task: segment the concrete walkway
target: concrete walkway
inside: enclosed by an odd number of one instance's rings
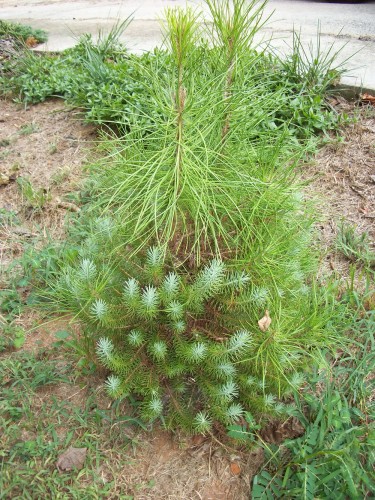
[[[346,61],[345,66],[349,71],[341,82],[375,93],[375,1],[359,3],[330,3],[312,0],[269,0],[265,10],[265,16],[273,14],[258,38],[272,39],[270,46],[285,53],[289,50],[293,28],[301,31],[302,40],[307,45],[316,41],[316,34],[320,22],[321,44],[322,50],[329,50],[334,43],[333,52],[341,49],[337,61]],[[56,51],[73,46],[81,33],[97,34],[99,30],[108,31],[117,20],[133,15],[134,19],[122,39],[132,51],[138,52],[151,49],[161,43],[161,33],[158,20],[163,16],[163,10],[167,7],[189,4],[195,6],[202,4],[199,0],[187,2],[183,0],[108,0],[69,0],[32,0],[28,1],[2,0],[0,4],[0,19],[19,22],[44,29],[49,33],[49,42],[37,49]]]

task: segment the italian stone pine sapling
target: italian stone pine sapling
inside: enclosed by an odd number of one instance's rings
[[[227,425],[241,421],[244,412],[250,412],[258,418],[287,411],[284,397],[304,381],[303,374],[313,359],[321,359],[321,349],[336,345],[339,337],[331,320],[334,303],[329,287],[319,287],[313,277],[318,260],[312,244],[312,219],[309,208],[294,181],[293,167],[303,151],[290,144],[284,131],[260,133],[259,126],[277,106],[278,93],[266,93],[260,74],[250,83],[246,78],[246,65],[257,63],[259,55],[250,47],[261,22],[262,7],[242,0],[212,1],[207,2],[212,18],[210,25],[201,26],[197,12],[190,10],[173,9],[166,14],[166,45],[169,51],[165,61],[166,78],[145,68],[145,80],[149,81],[150,103],[156,110],[147,126],[137,123],[122,137],[107,140],[109,155],[94,172],[96,199],[90,213],[102,215],[90,223],[94,229],[81,245],[78,257],[65,264],[52,286],[56,308],[80,320],[85,336],[95,345],[98,358],[110,373],[105,385],[112,396],[137,395],[144,418],[160,418],[170,427],[182,427],[193,432],[207,432],[214,424]],[[202,36],[202,29],[210,37],[211,45]],[[266,325],[258,322],[265,316],[269,318]]]

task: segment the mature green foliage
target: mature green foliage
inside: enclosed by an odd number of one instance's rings
[[[113,138],[107,142],[108,156],[96,169],[98,207],[102,210],[113,209],[121,218],[126,242],[136,248],[147,243],[173,246],[183,257],[192,253],[199,263],[202,254],[226,253],[229,257],[257,261],[254,252],[271,252],[268,261],[282,263],[290,251],[298,253],[295,235],[306,230],[310,220],[297,216],[297,208],[301,203],[293,178],[292,166],[303,152],[290,142],[288,130],[271,131],[266,125],[275,108],[275,99],[280,93],[265,92],[266,83],[260,80],[265,71],[256,71],[261,56],[249,47],[253,34],[253,19],[251,8],[238,1],[235,8],[242,9],[243,23],[232,27],[224,4],[213,14],[218,23],[211,36],[216,45],[210,48],[201,38],[201,25],[197,23],[197,14],[192,11],[173,10],[167,15],[166,42],[170,55],[163,74],[143,67],[144,81],[149,82],[149,105],[141,115],[142,120],[134,113],[134,122],[129,133],[117,140]],[[237,44],[232,46],[222,25],[226,25]],[[252,66],[255,77],[250,84],[247,78],[247,70]],[[292,248],[281,247],[288,242],[286,234],[293,234]],[[306,233],[300,241],[306,241]],[[277,245],[270,243],[280,239]]]

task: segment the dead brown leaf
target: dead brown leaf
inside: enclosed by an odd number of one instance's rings
[[[78,470],[83,468],[87,452],[87,448],[79,448],[69,447],[65,452],[61,454],[57,461],[56,466],[59,471],[70,471],[76,469]]]
[[[272,321],[268,310],[267,311],[266,309],[265,314],[258,322],[259,327],[262,332],[266,332],[268,329]]]
[[[366,93],[361,96],[362,100],[367,102],[375,106],[375,96],[374,96],[370,94]]]
[[[75,212],[79,212],[80,210],[80,208],[76,205],[72,203],[63,201],[60,198],[56,197],[56,203],[58,207]]]
[[[25,42],[26,46],[32,48],[38,45],[38,42],[36,38],[32,36],[29,36],[26,40]]]
[[[278,421],[269,422],[260,432],[261,437],[265,442],[274,444],[278,444],[282,443],[285,439],[294,439],[303,435],[305,431],[304,427],[302,425],[297,418],[291,417],[284,422]]]

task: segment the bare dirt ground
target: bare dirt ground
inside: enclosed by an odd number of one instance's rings
[[[66,215],[77,208],[66,199],[67,194],[77,189],[83,176],[82,167],[91,155],[97,137],[94,127],[82,123],[75,112],[67,109],[60,100],[52,100],[27,109],[8,101],[0,101],[0,166],[1,170],[0,203],[1,214],[11,211],[18,220],[17,224],[0,224],[1,244],[1,264],[4,268],[21,255],[27,243],[40,246],[50,238],[61,239],[64,234],[63,226]],[[112,445],[105,452],[106,460],[99,466],[103,481],[115,480],[116,484],[109,498],[119,498],[123,495],[133,495],[136,500],[161,499],[241,500],[249,498],[251,479],[263,462],[261,451],[242,452],[221,444],[214,438],[174,436],[157,428],[152,433],[137,433],[134,452]],[[338,224],[342,217],[355,224],[360,231],[367,231],[375,240],[375,113],[373,107],[360,110],[358,122],[350,125],[344,130],[344,141],[331,144],[323,149],[309,168],[308,175],[315,179],[308,189],[320,197],[325,221],[321,226],[322,242],[326,249],[326,257],[333,268],[341,266],[342,259],[335,254],[334,245]],[[35,312],[29,311],[16,320],[26,328],[31,328],[22,350],[48,350],[55,340],[55,333],[63,328],[65,322],[57,321],[39,326],[40,318]],[[82,384],[56,384],[39,393],[40,400],[44,401],[54,397],[81,407],[93,385],[98,393],[102,392],[100,378],[92,378]],[[44,205],[37,210],[30,206],[30,201],[22,195],[17,181],[18,177],[27,177],[36,189],[43,189],[48,196]],[[103,393],[100,400],[103,407],[109,408],[110,402]],[[56,355],[56,363],[64,363],[63,357]],[[2,277],[0,287],[7,286]],[[108,432],[121,432],[109,428]]]
[[[0,208],[14,213],[21,222],[21,226],[14,227],[1,250],[0,263],[5,265],[18,255],[22,245],[22,240],[38,237],[39,239],[54,238],[62,238],[65,214],[76,207],[63,201],[66,194],[77,189],[79,180],[82,175],[82,167],[96,138],[95,128],[91,125],[84,125],[73,111],[68,111],[61,100],[51,100],[29,108],[4,100],[0,102]],[[35,191],[35,195],[24,196],[18,183],[21,178],[29,180]],[[45,202],[39,210],[35,205],[44,193]],[[21,247],[17,243],[16,235],[20,239]]]
[[[355,120],[343,129],[340,140],[335,140],[320,150],[315,159],[304,172],[303,177],[311,181],[307,188],[307,192],[317,200],[318,216],[322,222],[319,227],[320,242],[326,262],[332,271],[336,271],[342,276],[347,276],[350,262],[341,253],[336,251],[335,242],[342,223],[350,224],[355,227],[358,234],[367,233],[373,249],[375,249],[375,107],[370,105],[355,109],[343,99],[339,98],[332,101],[340,111],[354,113]]]
[[[317,155],[315,171],[321,177],[311,184],[318,196],[326,201],[324,205],[325,209],[330,208],[328,213],[332,219],[338,220],[343,219],[356,225],[359,231],[368,233],[372,240],[375,241],[375,107],[364,107],[359,114],[357,121],[347,126],[343,132],[343,141],[326,146]]]

